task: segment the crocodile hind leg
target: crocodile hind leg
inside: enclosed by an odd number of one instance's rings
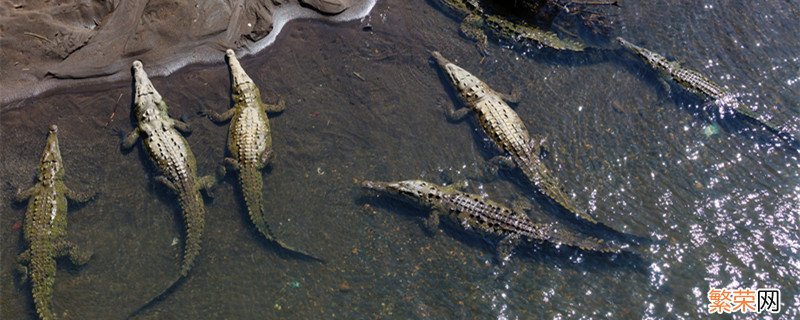
[[[81,266],[87,263],[91,258],[93,254],[89,251],[83,250],[75,244],[69,241],[65,240],[61,240],[56,243],[56,257],[68,257],[73,264],[77,266]]]
[[[434,235],[435,235],[438,230],[438,227],[440,223],[440,217],[442,213],[438,210],[432,210],[429,215],[426,219],[424,223],[425,229],[429,234]]]
[[[209,198],[213,198],[213,190],[215,186],[216,186],[218,182],[218,178],[210,175],[206,175],[198,178],[197,182],[197,186],[199,190],[203,190]]]
[[[269,113],[278,113],[284,111],[286,107],[286,104],[284,99],[280,98],[276,104],[265,104],[265,110]]]
[[[162,175],[153,178],[154,180],[155,181],[161,184],[172,191],[177,193],[178,191],[177,187],[166,177]]]
[[[262,153],[260,161],[261,162],[260,165],[259,169],[260,169],[266,166],[273,157],[274,152],[270,149],[271,150],[267,150],[263,153]]]
[[[518,235],[508,235],[499,242],[497,246],[497,256],[500,261],[507,261],[511,256],[515,247],[519,244],[519,239],[520,239]]]
[[[459,28],[461,33],[468,38],[476,42],[476,46],[479,52],[483,57],[488,56],[488,38],[483,30],[484,22],[483,18],[477,14],[470,14],[463,20]]]
[[[515,86],[513,86],[511,92],[507,93],[495,92],[502,99],[510,104],[511,104],[515,105],[519,103],[521,99],[521,93],[518,88]]]
[[[495,180],[500,169],[504,169],[506,170],[516,168],[516,164],[512,161],[514,160],[509,156],[499,155],[488,160],[489,164],[486,168],[486,172],[490,176],[492,181]]]
[[[27,281],[28,277],[28,265],[31,259],[31,254],[30,249],[26,249],[23,253],[19,254],[16,260],[16,269],[20,276],[21,283]]]

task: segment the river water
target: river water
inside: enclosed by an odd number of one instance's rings
[[[296,20],[286,25],[272,47],[241,61],[268,101],[285,98],[287,111],[271,116],[275,157],[264,175],[268,219],[283,240],[327,259],[323,264],[288,256],[261,239],[248,219],[235,177],[230,175],[207,202],[206,229],[201,255],[187,281],[161,302],[142,313],[141,319],[427,318],[486,318],[509,319],[554,318],[695,319],[708,314],[708,288],[780,288],[782,311],[772,318],[795,319],[800,313],[799,154],[751,122],[697,107],[702,103],[674,86],[667,92],[651,69],[612,43],[594,39],[596,49],[574,54],[528,48],[514,51],[492,43],[484,60],[470,41],[458,35],[458,23],[437,10],[429,1],[379,1],[368,18],[340,24]],[[18,283],[12,258],[24,249],[18,223],[23,219],[25,207],[10,204],[14,187],[31,183],[49,124],[58,124],[68,183],[73,189],[101,191],[97,201],[70,211],[69,239],[95,253],[83,269],[60,263],[53,300],[56,313],[70,319],[120,319],[162,289],[178,273],[184,236],[175,196],[151,180],[154,171],[140,145],[127,154],[119,151],[119,131],[130,131],[131,83],[126,82],[65,90],[13,103],[0,114],[0,177],[4,184],[0,199],[2,319],[35,319],[29,287]],[[502,171],[497,180],[483,173],[488,159],[498,153],[473,121],[447,122],[442,109],[457,102],[430,59],[430,50],[437,50],[502,92],[517,88],[523,97],[516,109],[532,133],[546,138],[547,162],[579,203],[586,203],[607,226],[646,239],[634,255],[603,255],[547,246],[520,247],[510,261],[497,262],[492,244],[448,227],[431,236],[422,226],[426,210],[361,192],[354,182],[361,179],[403,180],[420,178],[439,183],[468,179],[472,191],[506,203],[522,198],[531,199],[533,219],[571,221],[565,214],[534,192],[517,171]],[[708,0],[699,2],[631,1],[612,11],[615,24],[611,33],[679,60],[742,95],[743,99],[795,133],[800,117],[800,40],[797,36],[799,4],[785,1],[734,3]],[[188,138],[202,174],[211,174],[225,153],[227,125],[218,126],[195,114],[206,106],[222,112],[229,104],[228,72],[221,52],[219,64],[187,67],[167,77],[152,79],[175,117],[187,117],[194,130]],[[583,225],[584,232],[609,233]]]

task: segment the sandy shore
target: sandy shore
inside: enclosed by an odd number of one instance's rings
[[[335,22],[361,18],[371,10],[377,0],[282,0],[264,1],[242,0],[216,1],[161,0],[109,1],[63,1],[55,2],[2,0],[0,7],[0,98],[0,109],[11,108],[12,102],[34,96],[59,88],[116,81],[128,78],[132,60],[141,60],[147,65],[150,76],[165,76],[191,63],[222,61],[222,52],[227,48],[236,48],[239,55],[253,54],[270,45],[285,24],[294,19],[321,19]]]

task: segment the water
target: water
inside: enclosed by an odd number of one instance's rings
[[[207,204],[207,223],[201,255],[187,282],[144,315],[145,319],[210,318],[262,319],[267,318],[697,318],[706,315],[708,287],[776,287],[782,290],[782,313],[772,318],[793,319],[800,313],[798,203],[800,196],[797,152],[778,145],[772,136],[746,121],[696,109],[700,102],[674,88],[669,95],[649,69],[621,50],[566,54],[535,50],[522,54],[493,45],[483,62],[471,42],[457,36],[458,24],[424,1],[380,1],[365,20],[335,25],[305,21],[287,23],[274,46],[241,61],[269,101],[284,97],[288,110],[271,118],[276,157],[265,174],[265,198],[273,227],[286,242],[326,257],[326,264],[298,260],[261,241],[246,215],[237,183],[231,175]],[[70,212],[69,239],[96,253],[87,265],[79,270],[60,263],[53,300],[56,312],[77,319],[119,319],[164,287],[178,272],[183,234],[174,195],[151,182],[152,169],[139,146],[129,153],[119,152],[117,130],[130,131],[130,81],[72,90],[26,100],[3,109],[0,177],[5,181],[0,201],[2,245],[2,318],[35,318],[28,286],[14,284],[13,257],[22,250],[21,233],[12,226],[23,219],[24,207],[11,205],[12,185],[29,185],[50,123],[58,124],[68,186],[78,190],[94,189],[103,192],[97,201]],[[363,195],[353,179],[427,179],[438,183],[470,178],[472,190],[506,203],[520,197],[534,198],[533,218],[564,220],[563,214],[532,192],[516,171],[501,171],[501,178],[491,181],[482,172],[488,158],[498,153],[473,122],[449,123],[441,108],[454,102],[429,58],[428,50],[438,50],[501,92],[517,87],[524,95],[516,110],[534,135],[547,136],[548,162],[580,203],[589,203],[604,224],[654,240],[638,257],[598,255],[544,246],[532,247],[504,263],[496,262],[491,244],[448,228],[431,237],[421,225],[426,211],[395,201]],[[617,10],[615,34],[687,63],[744,96],[746,101],[791,127],[798,127],[800,41],[796,37],[798,5],[790,2],[676,4],[632,1]],[[186,68],[166,78],[152,79],[176,117],[188,115],[195,132],[187,138],[198,160],[200,174],[211,173],[224,155],[227,129],[194,115],[206,105],[221,112],[229,104],[228,74],[220,52],[220,64]]]

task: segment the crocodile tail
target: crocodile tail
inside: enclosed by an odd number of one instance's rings
[[[186,237],[183,263],[181,267],[181,276],[185,277],[191,269],[196,258],[199,254],[201,247],[203,231],[204,231],[204,212],[205,210],[202,197],[199,192],[196,186],[184,186],[182,192],[179,192],[179,199],[182,210],[186,233]]]
[[[156,304],[161,301],[165,298],[172,292],[177,289],[180,284],[187,278],[183,276],[180,276],[175,279],[163,290],[157,295],[152,298],[143,304],[128,315],[127,319],[130,319],[138,315]]]
[[[324,262],[324,260],[306,252],[293,247],[280,240],[276,237],[266,221],[266,214],[263,199],[263,182],[261,173],[258,168],[251,166],[242,166],[240,169],[239,179],[242,186],[242,191],[249,216],[259,233],[267,240],[276,244],[282,249],[317,261]]]
[[[559,244],[581,249],[582,250],[593,251],[607,253],[618,253],[623,251],[622,247],[609,242],[604,241],[604,240],[589,236],[582,236],[566,230],[560,230],[550,234],[550,241]]]
[[[577,205],[567,193],[557,179],[547,167],[542,163],[532,159],[522,163],[521,167],[524,174],[540,191],[543,194],[571,213],[576,215],[582,219],[593,224],[597,224],[597,220],[589,214],[588,210],[582,208]],[[531,157],[537,156],[533,154]]]
[[[239,178],[242,190],[249,217],[261,234],[268,239],[272,238],[273,234],[266,224],[263,200],[263,182],[261,172],[256,167],[248,166],[242,166],[240,172]]]
[[[45,320],[56,319],[52,309],[52,296],[56,271],[56,260],[47,254],[49,250],[41,245],[34,242],[31,246],[32,259],[29,265],[31,269],[30,275],[32,282],[32,294],[36,310],[40,319]]]

